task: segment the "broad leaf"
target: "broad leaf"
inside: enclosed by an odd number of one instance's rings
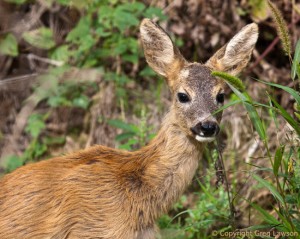
[[[0,38],[0,55],[18,56],[18,43],[14,35],[10,33],[7,34],[3,37],[5,38]]]
[[[51,29],[50,28],[42,27],[37,29],[25,32],[23,35],[24,40],[33,46],[38,48],[47,50],[50,49],[55,46],[55,42],[53,37],[53,33]]]

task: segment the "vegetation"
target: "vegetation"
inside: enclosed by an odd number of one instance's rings
[[[0,6],[10,14],[10,8],[20,12],[34,11],[34,6],[39,10],[34,13],[38,21],[30,27],[5,29],[0,23],[0,47],[0,65],[4,65],[3,73],[7,80],[0,81],[0,93],[13,97],[5,89],[23,82],[22,74],[14,80],[13,69],[18,67],[17,60],[26,54],[32,72],[27,72],[26,76],[34,77],[27,85],[29,89],[26,95],[17,99],[24,104],[15,105],[7,98],[1,106],[15,108],[16,113],[13,120],[3,114],[0,136],[1,167],[4,174],[10,172],[24,164],[54,156],[67,150],[74,150],[96,143],[102,143],[128,150],[134,150],[144,145],[153,138],[169,100],[164,84],[145,63],[138,42],[138,27],[142,18],[147,17],[174,24],[172,30],[178,34],[177,43],[191,60],[199,60],[198,52],[203,53],[202,61],[206,60],[212,48],[217,49],[225,41],[224,37],[230,29],[223,27],[231,21],[225,13],[223,19],[217,19],[218,13],[210,9],[206,16],[213,16],[223,24],[217,32],[215,26],[208,25],[207,32],[194,24],[188,24],[180,11],[186,9],[196,16],[197,10],[193,10],[192,1],[187,1],[179,7],[173,2],[164,9],[158,4],[151,5],[148,1],[101,0],[77,1],[66,0],[48,1],[6,0]],[[207,151],[194,183],[168,215],[164,215],[158,222],[162,232],[162,238],[189,238],[193,239],[226,238],[300,238],[300,96],[299,92],[300,72],[300,40],[294,49],[288,25],[278,7],[279,1],[251,0],[248,4],[234,5],[237,15],[245,23],[250,20],[256,20],[261,25],[261,38],[257,47],[256,60],[249,68],[248,75],[254,76],[248,82],[221,72],[211,73],[225,80],[231,89],[227,104],[219,110],[224,111],[224,120],[228,127],[223,127],[223,135]],[[295,23],[300,16],[299,6],[293,0],[289,7],[295,32],[299,31]],[[201,47],[199,42],[205,43],[205,36],[218,40],[218,44]],[[274,51],[277,40],[282,42],[283,50]],[[277,29],[278,35],[265,29],[271,25]],[[282,80],[273,81],[276,75],[280,71]],[[103,129],[107,142],[99,133],[98,129]],[[194,28],[182,30],[182,23]],[[266,58],[272,49],[277,55]],[[251,130],[243,132],[242,124]],[[241,119],[243,123],[234,123],[234,119]],[[202,34],[199,38],[193,34],[197,31]],[[238,115],[237,111],[245,113],[245,117]],[[64,14],[72,20],[65,21]],[[229,118],[226,112],[233,112]],[[179,34],[187,30],[189,34]],[[188,39],[194,37],[193,42]]]

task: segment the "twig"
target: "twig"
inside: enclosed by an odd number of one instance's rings
[[[34,73],[26,75],[25,75],[13,77],[8,78],[4,79],[0,79],[0,86],[3,85],[7,84],[14,83],[17,81],[26,80],[28,78],[30,78],[38,76],[38,73]]]
[[[232,229],[235,230],[236,229],[235,222],[235,210],[232,199],[231,199],[229,183],[226,173],[226,172],[223,159],[222,153],[220,149],[218,139],[217,142],[217,148],[216,146],[218,153],[218,161],[222,168],[223,169],[223,173],[225,181],[225,185],[227,193],[228,200],[230,209],[230,213],[231,223]]]
[[[30,53],[30,54],[27,55],[27,57],[30,63],[30,65],[32,64],[33,66],[33,60],[35,60],[46,63],[52,65],[57,66],[57,67],[61,66],[65,64],[63,61],[58,61],[47,58],[40,57],[36,55]]]

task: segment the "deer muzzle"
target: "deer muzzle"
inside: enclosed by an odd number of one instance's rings
[[[195,136],[196,140],[200,141],[201,142],[209,142],[213,141],[220,130],[218,123],[214,121],[203,121],[205,122],[201,122],[197,123],[194,127],[190,127],[192,132]]]

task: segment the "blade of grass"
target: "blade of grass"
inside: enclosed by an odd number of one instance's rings
[[[224,105],[214,112],[213,111],[213,115],[217,114],[217,113],[221,112],[230,107],[237,104],[242,103],[242,100],[235,100],[237,101],[232,101]]]
[[[219,77],[226,81],[228,83],[232,85],[236,88],[242,91],[246,90],[244,85],[240,79],[236,77],[231,75],[224,72],[214,71],[212,71],[211,75],[217,77]]]
[[[235,94],[242,100],[245,107],[249,115],[251,121],[254,126],[255,129],[258,133],[262,141],[265,142],[267,137],[266,134],[265,129],[256,109],[255,109],[253,101],[251,97],[245,92],[242,93],[239,89],[243,90],[244,92],[245,87],[240,79],[223,72],[213,71],[212,76],[220,77],[220,78],[224,79]]]
[[[245,92],[244,94],[239,91],[233,87],[231,86],[230,86],[234,93],[242,100],[245,107],[249,115],[251,121],[253,125],[260,137],[263,142],[265,142],[267,137],[266,134],[265,129],[256,109],[253,104],[253,102],[250,96]]]
[[[259,175],[253,175],[253,178],[256,180],[270,191],[273,195],[280,203],[284,204],[284,200],[280,194],[277,190],[272,184],[258,176]]]
[[[285,230],[283,231],[287,231],[290,232],[294,231],[289,221],[287,219],[286,221],[286,216],[282,215],[280,211],[275,207],[274,208],[274,209],[279,217],[283,223],[283,226]],[[279,229],[280,231],[280,228]]]
[[[280,222],[273,216],[267,211],[263,209],[263,208],[258,205],[251,202],[249,202],[251,206],[259,212],[263,217],[266,222],[272,225],[272,227],[278,227],[276,226],[281,225],[281,222]]]
[[[273,120],[273,121],[275,124],[277,131],[279,128],[279,123],[278,123],[276,110],[275,109],[277,108],[273,107],[273,105],[271,100],[270,98],[268,99],[269,105],[270,107],[269,112]]]
[[[284,119],[294,128],[298,135],[300,135],[300,127],[298,122],[292,118],[292,116],[277,102],[273,97],[269,95],[270,98],[276,107],[277,109],[278,107],[279,112]]]
[[[277,148],[276,152],[275,153],[274,163],[273,168],[274,175],[277,177],[278,175],[278,171],[281,164],[282,158],[283,158],[284,146],[282,147]]]
[[[298,92],[293,89],[289,87],[280,85],[275,83],[267,82],[257,79],[253,78],[255,80],[267,85],[273,86],[277,88],[279,88],[287,92],[291,95],[293,96],[296,101],[299,106],[300,104],[300,96],[299,92]]]
[[[297,42],[295,51],[292,65],[291,76],[291,77],[294,81],[297,74],[299,79],[300,77],[298,74],[298,70],[300,59],[300,40],[297,41]]]

